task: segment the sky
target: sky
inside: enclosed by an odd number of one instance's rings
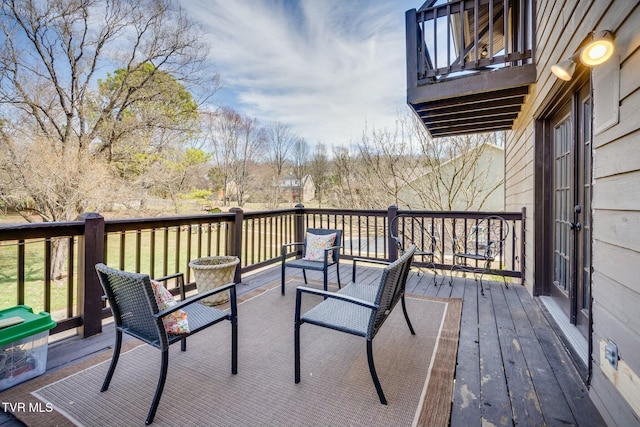
[[[220,75],[222,86],[212,101],[218,106],[231,106],[237,111],[265,123],[277,121],[287,124],[310,144],[345,145],[357,141],[365,128],[393,128],[396,119],[409,113],[406,100],[405,10],[421,7],[421,0],[184,0],[182,5],[192,17],[202,25],[206,33],[213,67]]]

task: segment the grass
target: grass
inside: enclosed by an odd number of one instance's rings
[[[227,237],[226,230],[212,225],[210,249],[207,240],[210,232],[203,230],[199,236],[200,231],[190,233],[181,229],[179,234],[177,228],[170,228],[166,234],[162,229],[153,233],[149,230],[108,235],[106,263],[112,267],[128,271],[137,271],[148,274],[152,277],[158,277],[181,271],[187,274],[186,281],[193,281],[188,264],[191,259],[212,255],[226,255],[225,242]],[[24,242],[25,259],[24,304],[33,308],[35,312],[46,311],[45,298],[45,242],[41,239]],[[0,242],[0,310],[19,304],[17,279],[19,245],[17,241]],[[78,264],[77,255],[78,242],[76,237],[74,243],[74,276],[51,281],[50,311],[54,319],[63,319],[68,317],[68,299],[72,298],[72,315],[76,314],[77,290],[78,279],[75,274],[75,270]],[[259,258],[249,249],[243,253],[243,259],[251,262]],[[262,244],[276,243],[276,239],[271,239],[264,229],[262,235]],[[154,260],[152,269],[151,257],[152,239],[154,246]],[[124,247],[122,259],[120,255]],[[277,255],[277,250],[271,252]]]
[[[207,248],[204,242],[199,252],[197,235],[191,234],[191,255],[187,255],[188,232],[180,232],[179,252],[176,251],[178,233],[173,229],[166,234],[166,263],[165,259],[165,233],[155,232],[155,254],[154,271],[151,271],[151,231],[140,232],[140,254],[137,250],[137,232],[124,233],[124,242],[120,235],[109,235],[107,242],[107,262],[111,266],[129,271],[139,271],[157,277],[179,271],[187,272],[189,259],[207,255]],[[45,270],[44,257],[45,245],[43,239],[24,242],[25,260],[25,269],[24,304],[33,308],[35,312],[45,310]],[[18,242],[5,242],[0,245],[0,310],[18,304],[17,272],[18,268]],[[74,270],[74,276],[51,281],[51,305],[50,310],[54,318],[67,318],[67,301],[69,294],[75,307],[77,295],[76,289],[78,281]],[[74,239],[75,252],[74,267],[78,265],[77,254],[78,241]],[[119,255],[124,244],[124,257],[122,262]],[[214,241],[211,250],[215,256],[217,248]],[[221,248],[223,255],[225,248]]]

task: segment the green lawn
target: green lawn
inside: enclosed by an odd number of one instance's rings
[[[202,235],[202,246],[199,254],[198,249],[198,234],[191,234],[191,253],[188,257],[187,245],[189,234],[183,230],[180,234],[179,252],[176,252],[177,231],[173,229],[167,233],[167,256],[165,265],[165,234],[161,231],[155,232],[155,256],[154,271],[150,272],[151,246],[151,231],[140,232],[139,270],[154,277],[162,276],[165,272],[169,274],[179,271],[187,272],[189,259],[207,255],[206,234]],[[37,312],[45,309],[44,239],[24,243],[25,255],[25,289],[24,304],[30,306]],[[18,256],[18,242],[3,242],[0,246],[0,310],[18,304],[17,276]],[[120,235],[108,235],[107,262],[111,266],[129,271],[137,271],[137,232],[126,232],[124,240],[124,266],[120,262],[120,250],[122,245]],[[51,311],[55,318],[66,318],[67,298],[69,287],[69,279],[66,275],[60,280],[51,280]],[[72,282],[73,289],[71,293],[75,306],[77,279],[74,275]],[[212,255],[216,254],[217,246],[214,240],[211,249]],[[74,244],[76,256],[78,243],[76,238]],[[74,259],[74,269],[78,267],[77,259]]]

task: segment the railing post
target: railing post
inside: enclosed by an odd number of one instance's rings
[[[295,205],[296,211],[294,222],[294,242],[303,242],[305,237],[304,216],[304,205],[300,203]]]
[[[103,306],[102,297],[103,291],[95,270],[95,265],[104,261],[105,224],[104,217],[97,213],[85,213],[80,216],[80,220],[84,221],[84,234],[79,237],[78,258],[78,306],[79,314],[83,320],[83,324],[78,329],[78,334],[84,338],[100,333],[102,329],[102,310]]]
[[[228,245],[228,255],[237,256],[240,260],[240,262],[235,270],[234,283],[241,283],[242,253],[242,245],[243,217],[244,217],[242,208],[235,207],[228,211],[235,214],[234,223],[230,230]]]
[[[387,240],[388,238],[389,256],[389,261],[394,262],[398,257],[398,252],[395,240],[392,237],[392,235],[397,235],[397,223],[394,223],[394,219],[396,218],[398,210],[397,206],[393,205],[389,206],[387,215],[388,223],[388,233]],[[392,230],[392,223],[394,228]]]

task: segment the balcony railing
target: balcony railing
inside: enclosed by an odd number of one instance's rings
[[[531,84],[536,81],[536,68],[534,60],[534,42],[535,38],[532,0],[451,0],[434,6],[435,1],[429,1],[419,10],[406,11],[407,101],[433,138],[512,129]]]
[[[533,47],[532,35],[531,2],[527,0],[457,0],[415,11],[411,10],[407,12],[407,54],[416,58],[411,80],[415,80],[418,85],[432,83],[445,78],[461,76],[470,71],[476,72],[501,67],[518,66],[531,62]],[[410,46],[412,39],[415,46]]]
[[[188,263],[193,258],[215,255],[235,255],[241,258],[240,268],[236,270],[235,283],[241,283],[243,273],[280,262],[282,244],[303,240],[306,228],[338,228],[343,230],[343,259],[358,257],[393,260],[397,258],[397,250],[389,232],[389,225],[398,214],[415,216],[412,227],[419,224],[437,237],[435,262],[437,267],[446,270],[451,267],[451,238],[492,212],[456,212],[402,211],[393,206],[385,210],[306,209],[299,204],[296,208],[263,212],[244,212],[236,207],[229,213],[175,217],[115,220],[105,220],[100,214],[86,214],[75,222],[22,224],[0,227],[0,286],[4,295],[15,294],[13,303],[30,305],[35,309],[50,312],[58,323],[52,334],[76,328],[83,337],[101,332],[101,321],[112,314],[102,299],[102,291],[94,269],[96,263],[103,262],[120,269],[145,273],[155,277],[184,272],[189,289],[195,289]],[[497,213],[510,222],[512,230],[505,256],[496,267],[505,276],[524,278],[524,212]],[[65,275],[55,279],[51,274],[56,255],[61,251],[64,256]],[[403,233],[404,239],[410,239],[411,233]],[[297,256],[296,251],[287,256]]]

